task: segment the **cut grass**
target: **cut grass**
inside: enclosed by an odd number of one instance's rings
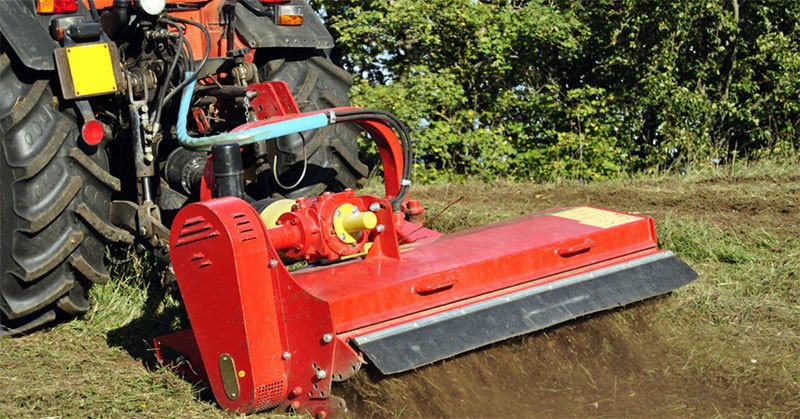
[[[661,237],[665,245],[685,257],[701,275],[703,279],[675,292],[678,304],[674,304],[665,323],[676,338],[692,342],[694,349],[702,356],[692,365],[703,377],[731,382],[732,389],[748,387],[756,383],[771,393],[764,401],[771,413],[793,415],[800,413],[800,279],[800,242],[791,238],[780,240],[762,228],[743,235],[709,222],[668,219],[661,226]]]
[[[687,398],[693,395],[689,381],[707,382],[731,398],[711,404],[721,414],[800,416],[800,243],[796,236],[800,218],[800,170],[796,164],[769,162],[734,169],[705,168],[684,176],[657,176],[587,184],[566,181],[550,184],[495,182],[417,186],[412,192],[428,209],[426,215],[431,227],[447,233],[551,207],[592,204],[654,216],[662,245],[675,251],[700,273],[700,279],[652,305],[653,317],[644,316],[639,308],[611,313],[607,337],[584,336],[577,326],[570,325],[543,333],[568,342],[583,339],[601,349],[599,359],[582,361],[576,354],[548,353],[550,346],[537,341],[538,335],[512,341],[513,361],[524,364],[529,355],[524,348],[536,344],[542,360],[565,358],[573,362],[563,376],[578,381],[565,383],[543,383],[542,396],[559,393],[564,387],[576,390],[603,379],[594,364],[607,361],[607,353],[636,355],[636,346],[657,344],[632,335],[644,320],[656,333],[668,364],[677,366],[668,375],[687,382],[685,391],[676,391],[652,409],[665,415],[685,416],[694,413]],[[94,309],[83,318],[23,337],[0,341],[0,417],[85,416],[184,417],[227,417],[200,388],[188,384],[167,369],[155,365],[151,349],[153,337],[178,327],[185,319],[178,302],[160,287],[161,272],[152,257],[122,252],[128,262],[114,265],[111,281],[90,291]],[[382,416],[425,414],[417,405],[394,409],[380,400],[378,388],[361,385],[361,397],[370,412]],[[503,370],[493,372],[492,355],[477,354],[447,362],[447,369],[465,363],[487,369],[478,378],[503,381]],[[402,378],[382,383],[396,389],[398,398],[408,397],[414,386]],[[659,376],[644,360],[631,360],[634,366],[641,362],[645,380],[656,381]],[[567,402],[556,416],[587,413]],[[432,382],[455,379],[451,377],[429,377],[423,369],[418,376]],[[480,394],[461,391],[459,397],[480,398]],[[367,188],[376,194],[381,190],[373,184]],[[433,398],[445,400],[448,394],[436,394]]]
[[[0,417],[131,417],[206,417],[227,416],[210,401],[198,398],[199,390],[166,368],[155,365],[149,350],[153,332],[159,329],[168,330],[179,318],[176,302],[168,296],[152,291],[152,282],[159,277],[152,258],[128,251],[128,262],[112,266],[112,278],[108,283],[93,287],[90,293],[94,308],[83,318],[23,337],[0,340]],[[148,326],[137,326],[143,322]]]

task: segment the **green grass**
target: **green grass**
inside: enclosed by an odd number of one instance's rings
[[[115,417],[124,416],[147,417],[197,417],[226,416],[212,402],[198,399],[199,389],[182,380],[166,368],[155,365],[150,349],[154,331],[170,329],[180,317],[177,302],[162,292],[153,292],[153,283],[160,276],[152,269],[157,266],[149,255],[139,255],[132,251],[127,251],[128,261],[112,267],[112,278],[108,283],[93,287],[90,294],[94,307],[83,318],[23,337],[0,340],[0,393],[4,395],[0,402],[0,417]]]
[[[720,389],[730,389],[730,396],[742,404],[722,405],[723,414],[800,416],[800,241],[797,236],[800,221],[800,170],[795,163],[771,162],[731,167],[705,167],[683,176],[653,176],[583,185],[566,181],[549,184],[498,182],[486,183],[440,184],[415,187],[412,194],[427,206],[430,226],[447,233],[551,207],[590,204],[643,213],[655,218],[661,244],[675,251],[700,273],[701,278],[658,304],[658,314],[652,322],[685,380],[707,380]],[[160,287],[161,273],[154,258],[131,251],[116,251],[113,260],[130,259],[126,262],[112,264],[112,280],[91,290],[93,309],[84,317],[28,336],[0,341],[0,417],[227,417],[201,389],[181,380],[169,370],[155,364],[151,349],[153,337],[180,326],[185,319],[178,301]],[[622,311],[615,314],[625,331],[641,315],[636,311]],[[603,340],[601,347],[614,348],[614,342]],[[367,189],[377,193],[380,189],[372,183]],[[375,407],[375,412],[391,413],[383,407]],[[526,345],[526,340],[518,340],[513,345]]]
[[[701,222],[684,219],[667,219],[661,226],[660,231],[663,244],[681,254],[701,275],[702,279],[676,292],[677,304],[672,307],[668,321],[676,338],[692,341],[695,349],[703,357],[695,364],[701,374],[720,380],[727,380],[734,383],[755,382],[773,392],[772,398],[786,401],[785,405],[769,407],[775,413],[795,415],[800,412],[800,289],[800,242],[792,237],[781,239],[763,229],[756,229],[743,235],[706,221]]]

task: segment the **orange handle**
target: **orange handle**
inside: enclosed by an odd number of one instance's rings
[[[449,281],[432,284],[420,286],[415,286],[412,288],[415,293],[422,295],[426,295],[446,290],[452,288],[457,281],[455,280],[449,280]]]
[[[556,252],[559,256],[564,257],[569,257],[581,253],[587,252],[596,245],[595,241],[587,238],[584,242],[571,246],[557,249]]]

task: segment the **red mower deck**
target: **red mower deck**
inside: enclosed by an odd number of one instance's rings
[[[202,364],[215,396],[222,406],[242,413],[282,405],[321,411],[334,409],[322,402],[330,395],[331,380],[345,380],[361,367],[363,353],[382,373],[394,373],[411,369],[503,339],[537,330],[586,314],[665,293],[694,279],[694,272],[670,252],[658,251],[652,219],[588,207],[548,211],[443,237],[421,230],[417,234],[429,238],[385,252],[376,244],[364,258],[288,272],[268,238],[269,234],[255,210],[243,201],[230,197],[187,206],[175,221],[172,255],[178,280],[193,327],[194,342],[184,333],[182,345],[175,342],[175,335],[158,339],[158,348],[169,347],[197,365]],[[397,238],[388,227],[374,239],[397,245]],[[385,209],[378,219],[391,219],[391,213]],[[224,367],[222,358],[232,360]]]

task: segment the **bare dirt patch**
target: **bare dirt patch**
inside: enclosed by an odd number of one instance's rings
[[[754,414],[777,402],[769,386],[742,386],[711,376],[703,376],[703,369],[695,367],[694,350],[684,342],[677,342],[659,330],[663,305],[672,302],[658,299],[621,310],[592,316],[525,337],[516,339],[394,377],[382,377],[377,373],[369,371],[342,385],[341,393],[345,396],[354,417],[504,417],[513,416],[536,417],[643,417],[730,416]]]

